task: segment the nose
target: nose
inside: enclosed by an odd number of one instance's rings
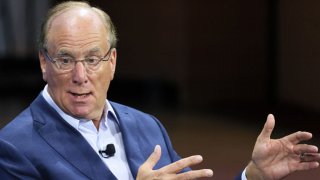
[[[73,83],[77,84],[81,84],[86,83],[88,82],[86,69],[83,63],[81,62],[75,62],[75,66],[72,73],[72,79]]]

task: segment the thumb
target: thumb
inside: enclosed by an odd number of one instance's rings
[[[153,169],[153,168],[157,163],[159,160],[161,156],[161,147],[158,145],[156,145],[153,152],[151,154],[148,158],[143,164],[142,166],[143,166],[149,169]]]
[[[273,130],[275,126],[275,120],[273,115],[271,114],[269,114],[262,130],[259,136],[258,135],[258,140],[262,141],[265,140],[269,140],[271,136]]]

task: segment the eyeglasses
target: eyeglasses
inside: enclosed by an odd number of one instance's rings
[[[54,58],[49,55],[47,50],[46,49],[42,49],[41,51],[44,55],[47,60],[49,60],[56,65],[59,70],[66,71],[71,71],[75,66],[77,62],[82,62],[84,66],[87,70],[95,71],[99,68],[101,64],[100,62],[103,61],[107,61],[109,60],[111,56],[110,55],[113,48],[111,46],[110,48],[106,54],[102,57],[94,56],[90,56],[84,59],[78,60],[70,56],[66,55],[64,55],[60,57],[56,57]]]

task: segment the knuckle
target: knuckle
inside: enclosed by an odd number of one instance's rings
[[[164,174],[162,171],[158,170],[159,171],[154,171],[153,174],[153,178],[151,178],[155,180],[158,179],[162,179],[162,177]]]

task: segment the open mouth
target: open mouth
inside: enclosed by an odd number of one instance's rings
[[[90,93],[79,93],[81,94],[77,93],[70,92],[70,94],[71,94],[75,97],[80,98],[84,98],[89,96],[90,95],[92,94]]]

